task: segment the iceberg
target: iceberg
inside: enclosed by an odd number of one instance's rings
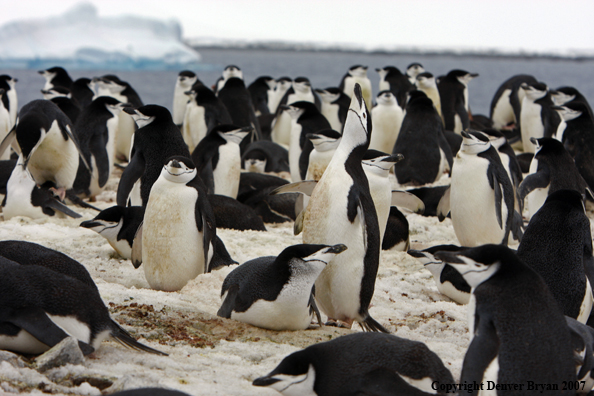
[[[96,7],[90,3],[80,3],[61,15],[43,19],[14,21],[0,26],[0,68],[37,68],[41,69],[59,65],[68,69],[149,70],[174,70],[194,67],[200,62],[200,54],[182,41],[182,28],[176,20],[163,21],[129,15],[113,17],[99,17]]]

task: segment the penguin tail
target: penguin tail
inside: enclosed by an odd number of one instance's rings
[[[114,340],[127,347],[138,351],[142,351],[158,355],[168,356],[168,354],[149,347],[140,343],[133,338],[129,333],[118,324],[112,320],[111,335]]]
[[[364,331],[371,332],[380,332],[387,333],[391,333],[386,329],[378,322],[369,315],[368,315],[366,319],[362,322],[358,322]]]

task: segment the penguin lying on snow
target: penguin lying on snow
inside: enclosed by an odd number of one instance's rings
[[[330,260],[347,249],[345,245],[340,244],[332,246],[322,245],[304,245],[287,246],[277,257],[271,256],[257,258],[246,262],[235,269],[226,277],[221,290],[222,305],[217,314],[219,317],[229,318],[272,330],[301,330],[309,327],[315,313],[321,326],[321,318],[313,297],[314,282]]]
[[[215,217],[207,197],[206,190],[191,160],[181,156],[175,156],[168,159],[159,177],[152,187],[146,208],[143,223],[135,238],[132,253],[133,264],[138,267],[140,262],[144,262],[144,272],[149,285],[154,289],[168,291],[179,290],[201,273],[209,272],[215,267],[235,263],[228,255],[222,256],[217,248]]]
[[[460,383],[467,383],[492,381],[496,384],[525,384],[529,381],[556,385],[556,390],[542,390],[540,394],[551,395],[574,394],[574,391],[563,391],[562,383],[576,380],[575,365],[572,352],[571,337],[565,319],[554,298],[542,278],[525,264],[507,247],[499,245],[485,245],[456,252],[436,252],[435,257],[451,265],[458,270],[473,289],[470,306],[475,308],[469,313],[469,330],[471,341],[464,359]],[[510,391],[498,394],[525,395],[525,391]]]
[[[257,172],[261,173],[268,172],[289,172],[290,170],[289,166],[288,151],[279,145],[273,142],[265,140],[260,140],[252,143],[246,148],[245,152],[242,156],[242,167],[249,172]]]
[[[0,263],[0,348],[22,353],[36,354],[43,353],[70,335],[77,338],[84,354],[89,354],[98,348],[103,340],[110,336],[122,344],[134,349],[161,355],[165,354],[137,342],[109,316],[109,312],[103,303],[95,285],[91,285],[85,279],[90,279],[83,266],[73,260],[58,261],[38,260],[36,264],[21,265],[2,256]]]
[[[421,251],[415,250],[410,250],[407,252],[410,256],[414,257],[426,267],[433,275],[438,291],[442,294],[448,297],[459,304],[468,304],[471,292],[471,288],[460,273],[448,264],[434,257],[435,252],[442,251],[458,251],[463,248],[453,245],[437,245]]]
[[[266,231],[266,228],[262,220],[252,208],[232,198],[222,195],[209,194],[208,198],[215,216],[217,228],[222,228],[233,229],[243,231],[247,230]]]
[[[326,396],[365,395],[424,395],[437,393],[431,386],[435,382],[442,384],[452,384],[454,380],[450,372],[444,365],[440,358],[423,343],[402,338],[392,335],[373,333],[357,333],[342,336],[330,341],[318,343],[285,357],[277,367],[267,375],[254,380],[253,385],[272,388],[284,395],[322,395]]]
[[[107,240],[114,250],[124,259],[131,259],[132,255],[132,249],[135,235],[143,220],[145,208],[141,206],[131,206],[127,207],[119,206],[113,206],[102,211],[93,219],[82,222],[79,226],[95,231]]]

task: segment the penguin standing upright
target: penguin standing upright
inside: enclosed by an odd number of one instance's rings
[[[363,156],[368,148],[372,125],[362,94],[360,84],[355,84],[354,92],[341,141],[329,165],[315,188],[303,217],[303,243],[343,243],[348,246],[348,250],[330,262],[316,281],[316,300],[321,310],[327,314],[330,322],[343,321],[348,327],[356,320],[367,330],[388,332],[385,328],[371,317],[368,310],[373,295],[381,245],[377,216],[369,190],[369,186],[361,164]]]
[[[331,160],[340,142],[342,135],[336,131],[332,130],[323,130],[315,133],[306,135],[306,136],[312,143],[314,147],[310,154],[308,164],[305,180],[312,180],[319,181]]]
[[[212,173],[212,178],[214,185],[213,193],[215,194],[228,196],[235,199],[238,193],[241,168],[241,157],[239,145],[244,138],[252,131],[252,127],[239,128],[233,125],[221,125],[214,128],[198,145],[192,154],[192,159],[196,167],[198,174],[200,174],[204,171],[209,173],[207,180],[211,179],[210,173]]]
[[[452,224],[457,237],[462,246],[476,246],[488,243],[501,243],[506,245],[513,225],[514,203],[513,185],[505,169],[497,152],[486,135],[475,131],[462,131],[463,141],[461,148],[454,161],[450,191],[450,205]]]
[[[42,90],[41,92],[44,98],[53,102],[66,114],[73,124],[75,124],[81,111],[81,107],[76,100],[72,98],[72,92],[66,88],[62,87],[54,87],[48,91]]]
[[[371,83],[367,75],[367,66],[355,65],[351,67],[343,77],[339,85],[339,89],[348,96],[352,98],[355,84],[359,84],[363,93],[363,97],[368,107],[371,107],[373,97]]]
[[[199,143],[215,126],[225,124],[232,124],[231,117],[226,107],[220,99],[208,87],[196,83],[188,93],[189,97],[182,127],[182,135],[191,153]]]
[[[84,157],[91,168],[89,172],[83,164],[79,165],[76,179],[73,186],[74,193],[90,197],[94,197],[103,191],[113,170],[115,159],[115,143],[120,113],[127,104],[123,104],[113,97],[103,96],[94,100],[90,105],[85,108],[75,126],[76,132]]]
[[[229,318],[272,330],[301,330],[309,327],[315,314],[320,318],[313,296],[313,287],[316,279],[330,260],[347,249],[346,245],[338,244],[333,246],[301,244],[287,247],[277,256],[260,257],[246,262],[233,270],[224,280],[221,292],[222,305],[217,314],[219,317]]]
[[[234,65],[229,65],[224,68],[222,75],[217,81],[213,89],[216,94],[224,87],[228,79],[233,78],[237,78],[243,80],[243,72],[238,66]]]
[[[443,133],[443,124],[431,100],[420,92],[418,96],[412,97],[406,108],[406,112],[399,134],[391,153],[401,153],[405,158],[394,171],[399,184],[422,185],[435,182],[447,171],[451,169],[453,161],[451,150]]]
[[[585,104],[589,114],[593,119],[594,117],[590,104],[583,94],[573,87],[564,86],[558,88],[553,92],[551,93],[551,97],[556,106],[562,106],[569,103],[572,104],[578,102]]]
[[[289,148],[289,163],[291,174],[291,179],[296,182],[304,179],[306,174],[309,161],[309,155],[314,145],[306,138],[306,134],[315,133],[321,130],[330,129],[330,124],[313,103],[304,101],[300,101],[284,107],[285,112],[291,117],[291,138]]]
[[[267,375],[254,380],[253,385],[274,389],[286,396],[295,395],[320,395],[331,396],[354,395],[397,395],[406,396],[442,393],[433,389],[431,384],[452,384],[454,380],[451,374],[438,356],[423,343],[385,334],[363,333],[356,333],[339,337],[330,341],[317,343],[284,358],[278,366]]]
[[[373,135],[372,135],[369,148],[385,152],[391,152],[398,137],[403,120],[404,114],[395,97],[390,91],[382,91],[378,93],[376,100],[377,105],[371,109],[373,124]]]
[[[83,109],[91,103],[93,98],[95,94],[92,88],[91,88],[94,84],[92,80],[86,77],[82,77],[74,81],[71,86],[70,90],[72,94],[72,98],[80,105],[81,109]]]
[[[429,99],[431,99],[436,110],[442,120],[443,120],[442,109],[440,95],[435,78],[432,74],[428,72],[424,72],[417,75],[415,83],[417,89],[425,93]]]
[[[310,81],[305,77],[298,77],[292,82],[292,86],[288,89],[278,104],[276,113],[272,125],[271,140],[287,148],[288,148],[290,143],[291,117],[280,108],[281,105],[288,105],[300,101],[307,101],[318,105],[319,99],[312,90]]]
[[[174,90],[172,118],[174,123],[180,128],[183,122],[187,104],[190,98],[187,93],[192,87],[198,79],[195,73],[188,70],[184,70],[179,73],[176,82]]]
[[[558,113],[552,108],[554,105],[552,101],[548,87],[543,83],[533,83],[529,84],[523,83],[520,88],[525,91],[525,96],[522,102],[520,117],[520,125],[524,153],[535,153],[535,146],[531,143],[531,138],[552,137],[556,132],[561,119]]]
[[[518,192],[518,198],[522,206],[526,197],[528,197],[529,218],[533,216],[541,207],[549,195],[556,191],[564,189],[572,189],[577,191],[581,194],[586,194],[588,186],[577,168],[575,163],[565,148],[562,143],[552,138],[531,139],[537,148],[535,155],[530,165],[530,172],[524,179],[520,185]]]
[[[131,206],[127,207],[119,206],[113,206],[102,211],[93,219],[82,222],[80,226],[94,231],[106,239],[115,251],[124,259],[131,259],[132,255],[132,249],[135,235],[143,220],[145,208],[141,206]]]
[[[71,189],[74,182],[79,164],[79,159],[83,161],[88,170],[89,166],[84,158],[77,139],[73,134],[71,121],[53,102],[45,100],[35,100],[25,105],[20,111],[17,124],[5,139],[4,143],[8,143],[15,135],[23,158],[23,165],[29,172],[38,185],[42,185],[47,182],[52,182],[61,200],[65,197],[66,190]]]
[[[0,88],[0,141],[4,140],[9,133],[13,126],[11,123],[11,118],[9,110],[5,104],[5,99],[7,94],[4,88]],[[9,160],[11,155],[11,150],[6,149],[0,156],[0,160]]]
[[[594,269],[594,258],[592,254],[592,238],[590,228],[590,222],[585,212],[582,195],[576,190],[559,190],[549,195],[543,206],[532,217],[517,252],[519,258],[526,264],[541,275],[548,286],[564,314],[585,324],[591,313],[593,301],[592,288],[585,271]]]
[[[156,181],[160,174],[166,159],[174,155],[182,155],[186,157],[190,157],[189,151],[178,128],[174,124],[170,113],[166,108],[156,105],[148,105],[136,109],[128,108],[123,110],[133,117],[138,127],[138,131],[134,135],[134,143],[131,151],[130,162],[122,174],[118,187],[116,201],[118,206],[127,206],[130,193],[136,181],[140,179],[140,201],[135,206],[146,206],[152,185]]]
[[[277,111],[278,106],[284,97],[286,93],[292,86],[292,79],[288,77],[282,77],[278,79],[277,78],[275,86],[273,90],[268,92],[268,106],[270,113],[275,114]]]
[[[273,91],[276,85],[276,81],[272,77],[268,76],[260,76],[253,82],[247,88],[250,93],[256,116],[266,115],[271,113],[268,104],[269,98]]]
[[[316,89],[315,91],[320,95],[321,101],[321,107],[320,111],[326,118],[330,124],[332,129],[339,132],[342,131],[350,103],[350,98],[339,89],[334,87],[330,87],[325,89]]]
[[[132,260],[136,267],[142,261],[146,278],[151,288],[166,291],[179,290],[198,275],[210,271],[220,259],[215,249],[216,237],[216,230],[214,214],[208,200],[204,185],[190,159],[182,156],[174,156],[167,159],[157,179],[151,189],[140,233],[141,246],[137,248],[135,240],[132,255]],[[136,255],[140,250],[141,258]],[[232,261],[223,264],[229,265]]]
[[[445,130],[453,131],[459,134],[463,130],[468,129],[470,124],[468,93],[468,82],[479,75],[478,74],[456,69],[451,71],[446,76],[439,78],[438,87],[441,104],[442,115],[444,122]]]
[[[408,76],[401,73],[399,69],[393,66],[387,66],[383,68],[377,68],[376,71],[380,76],[379,87],[380,92],[388,90],[395,96],[400,107],[404,109],[406,106],[408,94],[410,91],[414,89],[414,83],[410,83]]]
[[[252,133],[246,136],[240,145],[242,154],[246,147],[253,141],[262,139],[262,135],[259,122],[255,114],[253,105],[250,93],[247,89],[242,79],[235,77],[227,79],[224,85],[217,93],[218,97],[228,110],[232,120],[232,124],[251,127]]]
[[[451,265],[458,270],[473,289],[472,298],[474,304],[469,304],[469,329],[471,341],[463,361],[460,383],[486,383],[493,380],[494,385],[539,383],[551,385],[538,391],[546,395],[574,395],[574,391],[563,391],[563,384],[577,380],[570,335],[565,319],[548,287],[539,275],[525,264],[509,248],[498,245],[486,245],[455,252],[436,252],[435,257]],[[527,395],[526,389],[509,389],[497,391],[497,395]]]
[[[4,104],[4,106],[8,111],[10,115],[11,128],[15,125],[18,109],[18,99],[16,89],[16,84],[18,80],[7,75],[0,75],[0,88],[5,89],[5,96],[2,97],[2,101]]]
[[[538,81],[532,75],[515,75],[502,83],[493,97],[490,107],[490,118],[493,123],[493,128],[499,130],[513,127],[520,128],[520,118],[522,102],[526,92],[520,88],[522,83],[537,83]]]

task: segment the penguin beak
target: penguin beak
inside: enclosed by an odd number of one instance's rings
[[[171,167],[181,169],[181,167],[180,163],[176,160],[172,160],[170,163],[170,165]]]
[[[317,88],[313,90],[317,93],[320,94],[326,93],[326,91],[322,89]]]
[[[469,77],[471,78],[475,78],[479,76],[479,74],[477,73],[469,73]]]
[[[540,146],[539,141],[540,140],[534,137],[531,137],[530,139],[531,143],[538,147]]]
[[[352,97],[356,98],[357,102],[358,102],[359,108],[358,110],[362,109],[364,106],[364,104],[361,87],[358,83],[356,83],[354,89],[354,96]],[[352,108],[352,103],[351,106]]]
[[[281,380],[271,376],[266,376],[264,377],[260,377],[254,380],[252,384],[254,386],[259,386],[266,387],[272,385],[276,383]]]
[[[136,109],[131,106],[130,107],[126,107],[122,110],[125,112],[131,115],[138,115],[138,112],[137,114]]]
[[[45,73],[45,71],[40,71],[42,70],[38,71],[38,72],[40,75],[44,75]]]
[[[284,104],[280,106],[281,110],[289,110],[292,108],[289,106]]]
[[[461,130],[461,135],[465,138],[472,139],[471,135],[466,131],[464,129],[462,132]]]
[[[343,244],[337,244],[326,249],[324,252],[325,253],[339,254],[346,250],[347,250],[347,246]]]
[[[379,73],[381,71],[382,71],[384,70],[380,68],[376,68],[375,71]]]

